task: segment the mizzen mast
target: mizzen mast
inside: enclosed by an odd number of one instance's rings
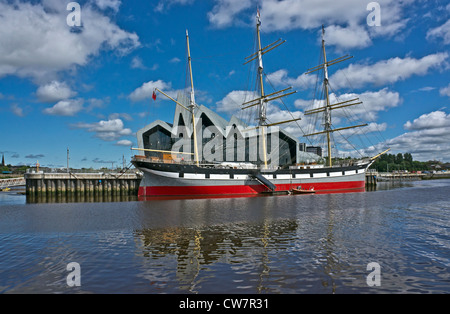
[[[199,167],[199,162],[198,149],[196,129],[195,116],[194,112],[196,107],[194,87],[191,59],[190,50],[188,30],[186,30],[186,42],[187,46],[188,60],[190,80],[191,89],[190,94],[190,99],[188,107],[186,107],[182,104],[168,95],[157,88],[154,89],[167,97],[186,110],[191,112],[192,118],[192,122],[194,142],[194,160]],[[191,155],[190,153],[187,154]]]
[[[190,97],[190,105],[192,111],[195,106],[195,99],[194,84],[193,80],[192,67],[190,51],[189,39],[188,30],[186,30],[186,39],[187,45],[188,61],[190,77],[191,88]]]
[[[195,98],[194,86],[193,79],[192,68],[190,50],[189,39],[188,30],[186,30],[186,38],[187,46],[188,60],[190,76],[191,87],[190,98],[190,103],[189,108],[191,112],[192,116],[193,135],[194,139],[194,153],[195,159],[197,166],[199,166],[198,147],[197,140],[196,127],[194,111],[196,107]]]
[[[309,74],[316,71],[324,69],[324,78],[323,82],[325,93],[326,102],[324,107],[315,108],[304,112],[305,115],[316,114],[320,112],[324,112],[324,131],[304,135],[304,137],[322,134],[326,134],[327,138],[327,144],[328,154],[327,163],[330,168],[332,166],[331,145],[331,133],[342,130],[366,126],[368,124],[364,124],[352,126],[333,129],[331,119],[331,111],[337,109],[355,105],[363,103],[357,98],[333,104],[330,103],[329,88],[328,67],[330,66],[352,58],[352,56],[346,55],[330,61],[327,61],[325,45],[325,29],[322,24],[322,51],[324,59],[324,63],[312,68],[308,70],[305,74]]]

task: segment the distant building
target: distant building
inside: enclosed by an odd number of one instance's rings
[[[299,151],[304,152],[306,152],[306,143],[299,143]]]
[[[322,157],[322,148],[317,146],[310,146],[306,147],[306,152],[313,153],[321,157]]]
[[[247,129],[248,125],[233,115],[229,122],[213,111],[200,104],[195,110],[194,114],[198,124],[197,130],[201,132],[199,156],[200,162],[224,162],[228,161],[249,162],[261,162],[259,151],[262,152],[259,136],[255,130],[254,133],[240,131]],[[192,113],[180,106],[176,106],[173,124],[159,120],[154,121],[137,132],[138,143],[139,149],[146,149],[145,155],[149,158],[167,161],[171,159],[169,152],[176,146],[175,142],[181,143],[180,139],[186,138],[191,148],[188,152],[194,152],[194,146],[192,133],[185,134],[181,131],[185,126],[187,131],[191,132]],[[270,129],[266,132],[267,140],[267,154],[271,156],[278,154],[278,164],[282,166],[306,162],[305,159],[314,160],[313,156],[302,154],[305,149],[296,137],[290,134],[285,129],[279,129],[277,134],[272,138]],[[189,99],[181,93],[178,93],[178,102],[187,106],[189,105]],[[192,156],[186,156],[181,160],[188,160]],[[239,146],[237,139],[241,140],[242,147]]]

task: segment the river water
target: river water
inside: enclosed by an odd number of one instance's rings
[[[408,182],[398,185],[380,183],[376,191],[359,193],[231,198],[136,201],[138,200],[52,203],[30,203],[25,196],[10,192],[0,192],[0,293],[125,293],[250,294],[413,293],[450,293],[450,180]]]

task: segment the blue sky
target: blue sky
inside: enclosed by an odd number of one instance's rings
[[[416,160],[431,160],[450,161],[450,112],[448,107],[450,98],[450,5],[448,1],[379,0],[381,26],[370,26],[367,21],[369,1],[357,0],[160,0],[146,1],[92,0],[78,1],[81,9],[81,27],[67,25],[67,1],[55,0],[33,1],[0,1],[0,152],[4,154],[6,163],[34,165],[37,159],[42,166],[61,167],[66,166],[66,149],[70,148],[70,166],[99,168],[122,164],[122,155],[129,161],[137,144],[135,132],[157,118],[172,123],[175,106],[160,94],[155,102],[150,97],[155,86],[172,95],[187,88],[185,30],[189,30],[197,102],[215,110],[228,120],[232,114],[241,115],[238,105],[252,93],[248,78],[250,66],[243,66],[244,58],[253,53],[256,7],[260,8],[263,47],[282,37],[287,42],[264,56],[265,83],[277,90],[291,86],[298,92],[271,107],[267,113],[273,123],[289,116],[287,109],[296,117],[302,117],[300,124],[303,129],[315,129],[302,112],[309,107],[321,105],[313,100],[314,78],[303,74],[307,69],[316,66],[319,60],[321,24],[325,25],[328,60],[349,54],[355,57],[330,68],[330,81],[333,99],[345,100],[359,97],[365,105],[355,113],[357,120],[368,124],[368,143],[364,153],[371,155],[390,147],[393,153],[410,152]],[[335,114],[335,126],[346,125],[343,115]],[[302,136],[296,125],[289,125],[285,128],[295,135]],[[347,148],[343,144],[338,150],[344,157]]]

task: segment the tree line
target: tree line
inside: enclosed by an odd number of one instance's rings
[[[380,172],[390,172],[395,171],[406,170],[410,172],[415,171],[423,171],[432,170],[433,165],[440,162],[434,161],[426,161],[428,162],[415,161],[410,153],[399,153],[397,154],[386,154],[382,155],[372,164],[371,169],[374,169]]]

